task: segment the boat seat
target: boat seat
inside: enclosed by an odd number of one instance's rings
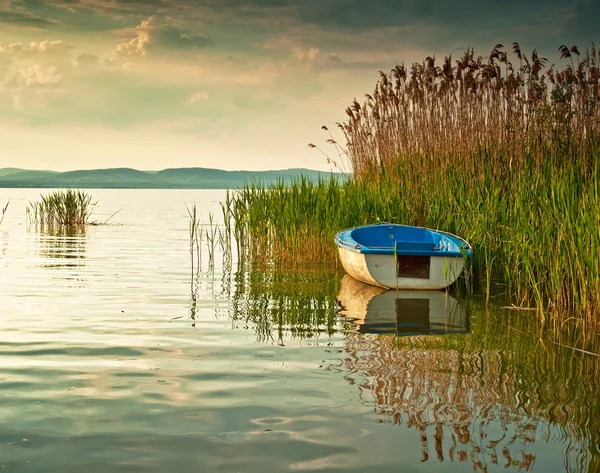
[[[395,241],[395,248],[396,254],[406,255],[417,254],[424,252],[429,252],[434,251],[438,249],[433,242],[425,242]]]

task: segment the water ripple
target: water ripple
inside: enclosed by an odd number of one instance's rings
[[[241,270],[236,263],[209,265],[204,253],[200,270],[191,270],[186,205],[196,201],[205,222],[210,211],[219,216],[223,191],[94,191],[99,221],[120,209],[118,225],[90,227],[81,233],[47,233],[25,228],[24,206],[39,196],[39,190],[1,189],[0,201],[12,200],[0,237],[0,469],[18,472],[162,472],[166,471],[271,472],[313,470],[335,472],[448,471],[593,471],[599,460],[598,365],[584,356],[540,345],[523,318],[514,321],[465,305],[460,298],[440,293],[417,297],[421,311],[412,315],[409,329],[400,323],[397,296],[363,291],[363,299],[348,293],[337,272]],[[339,312],[341,300],[347,313]]]

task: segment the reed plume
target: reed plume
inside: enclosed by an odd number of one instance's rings
[[[356,100],[346,109],[347,121],[338,124],[346,139],[349,158],[356,178],[372,178],[401,163],[409,163],[424,171],[446,166],[457,159],[472,172],[479,163],[478,157],[485,155],[485,166],[498,173],[532,165],[539,167],[551,165],[561,167],[569,166],[569,159],[576,155],[585,172],[592,172],[600,130],[599,57],[593,43],[576,65],[572,60],[572,54],[580,55],[577,47],[560,46],[561,59],[569,58],[570,62],[560,70],[553,64],[546,69],[547,61],[534,50],[528,58],[517,43],[513,43],[513,59],[499,43],[491,51],[487,57],[479,56],[470,48],[455,62],[449,55],[438,65],[435,57],[427,57],[422,63],[413,63],[411,68],[398,64],[388,73],[380,72],[380,78],[373,92],[365,95],[366,99],[362,105]]]

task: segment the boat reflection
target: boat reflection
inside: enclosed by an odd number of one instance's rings
[[[337,299],[341,307],[338,314],[351,324],[353,330],[360,333],[393,334],[400,336],[421,335],[437,335],[453,333],[469,333],[469,323],[464,304],[452,296],[443,291],[404,291],[388,290],[363,283],[345,274],[341,282],[341,286]]]

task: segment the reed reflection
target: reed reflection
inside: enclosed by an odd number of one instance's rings
[[[302,271],[295,269],[284,270],[276,267],[241,261],[232,277],[228,271],[224,274],[224,286],[228,289],[223,292],[231,297],[232,308],[228,311],[228,315],[232,320],[235,327],[255,330],[257,342],[274,342],[284,346],[285,338],[314,339],[324,335],[330,337],[336,332],[338,326],[334,295],[337,291],[339,283],[335,273],[325,272],[320,269],[306,268]]]
[[[396,425],[413,431],[421,446],[420,452],[407,452],[424,462],[470,463],[470,469],[482,472],[505,470],[542,471],[549,449],[562,457],[558,472],[600,471],[600,365],[590,351],[597,352],[597,345],[587,347],[588,353],[570,349],[571,342],[564,337],[560,344],[542,342],[550,339],[552,327],[544,326],[528,313],[501,309],[489,310],[476,297],[466,300],[442,292],[412,293],[381,290],[321,269],[285,270],[279,266],[245,262],[233,273],[229,316],[236,327],[255,330],[258,343],[277,341],[280,345],[290,338],[316,338],[323,334],[336,342],[333,335],[343,332],[341,353],[322,365],[322,369],[341,375],[357,390],[360,402],[372,408],[377,422]]]
[[[472,333],[399,337],[371,333],[349,332],[346,337],[343,364],[347,380],[359,390],[361,402],[373,408],[379,422],[399,425],[416,431],[421,443],[420,459],[424,462],[433,460],[470,463],[474,471],[486,472],[507,468],[532,472],[540,454],[551,444],[562,452],[566,472],[594,471],[599,463],[600,420],[598,367],[589,356],[553,349],[540,344],[531,320],[523,319],[522,315],[487,312],[478,306],[473,312]],[[339,365],[332,365],[332,369],[339,370]]]
[[[38,266],[49,269],[65,269],[72,270],[84,267],[86,263],[87,253],[87,241],[86,228],[83,226],[34,226],[29,228],[29,232],[35,232],[37,237],[38,253],[43,262]],[[80,281],[80,276],[66,276],[60,279],[76,280]]]
[[[6,257],[8,250],[8,239],[9,237],[7,232],[0,232],[0,236],[2,240],[2,249],[0,253],[3,257]]]
[[[468,333],[469,329],[468,319],[464,302],[442,291],[402,291],[388,290],[363,283],[345,274],[342,280],[340,290],[337,299],[340,305],[339,315],[350,324],[351,329],[360,333],[384,333],[402,335]]]

